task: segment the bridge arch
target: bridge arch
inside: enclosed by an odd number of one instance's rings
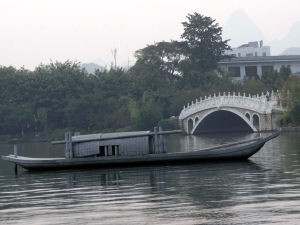
[[[249,112],[248,111],[245,113],[245,116],[250,122],[252,118],[251,117]]]
[[[258,114],[254,113],[252,116],[253,126],[258,130],[260,130],[260,118]]]
[[[234,116],[239,120],[240,123],[242,120],[246,127],[250,130],[249,131],[257,132],[259,129],[258,130],[256,125],[255,127],[252,123],[251,119],[247,119],[246,115],[245,115],[237,110],[230,108],[223,109],[221,110],[217,108],[218,109],[214,109],[210,110],[201,117],[202,118],[198,120],[193,127],[193,129],[188,129],[188,133],[190,134],[194,134],[201,123],[202,123],[206,120],[211,118],[208,117],[214,118],[214,113],[217,117],[217,113],[219,115],[222,113],[224,113],[231,117]],[[248,117],[252,118],[250,116],[250,112]],[[223,119],[222,119],[223,121],[225,120]]]
[[[188,121],[188,125],[187,123],[188,127],[187,131],[188,129],[188,133],[192,133],[191,132],[194,126],[194,122],[192,118],[189,118]]]

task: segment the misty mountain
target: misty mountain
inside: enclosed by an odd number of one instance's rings
[[[112,62],[107,62],[100,58],[98,58],[92,63],[94,63],[104,68],[105,67],[110,67]]]
[[[238,47],[249,42],[262,40],[265,41],[266,39],[265,35],[263,33],[250,18],[242,9],[239,9],[232,13],[232,14],[229,18],[223,29],[223,36],[222,34],[223,39],[230,39],[230,41],[228,42],[231,47]]]
[[[95,70],[98,69],[101,71],[105,70],[104,69],[104,67],[97,65],[99,64],[91,63],[82,63],[81,66],[81,68],[85,68],[86,69],[88,73],[93,74],[94,74]]]
[[[293,48],[289,48],[285,50],[282,54],[283,55],[300,55],[300,47],[291,47]]]
[[[300,21],[291,26],[287,36],[281,40],[274,40],[270,41],[266,39],[265,35],[263,33],[243,10],[239,9],[234,12],[229,18],[223,29],[223,36],[222,34],[223,39],[232,39],[228,42],[231,47],[238,47],[249,42],[254,41],[258,41],[263,40],[265,46],[270,46],[271,50],[271,55],[276,55],[283,54],[284,51],[289,48],[300,48]]]
[[[117,67],[122,67],[126,69],[127,67],[128,69],[128,65],[129,63],[129,67],[130,67],[135,64],[135,59],[131,59],[128,63],[128,61],[124,61],[118,62],[118,57],[117,59]],[[113,62],[107,62],[101,59],[102,58],[97,58],[94,62],[94,63],[103,67],[104,68],[106,67],[108,69],[110,68]]]

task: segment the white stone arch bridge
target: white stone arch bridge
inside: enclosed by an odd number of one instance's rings
[[[283,114],[284,110],[281,106],[280,94],[272,91],[271,93],[267,92],[266,94],[262,93],[261,96],[257,95],[252,96],[244,94],[243,95],[232,93],[225,93],[206,97],[191,103],[184,107],[179,116],[179,124],[182,130],[188,134],[216,132],[260,132],[277,130],[276,119]]]

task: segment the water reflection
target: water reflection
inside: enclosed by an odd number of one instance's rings
[[[179,193],[187,193],[197,201],[205,202],[207,197],[211,201],[212,197],[219,201],[228,199],[235,194],[235,185],[239,183],[243,183],[250,186],[255,185],[253,181],[258,174],[262,174],[265,170],[255,163],[250,161],[243,162],[215,163],[205,163],[188,165],[149,167],[121,168],[117,169],[97,170],[60,171],[36,172],[25,172],[19,175],[15,180],[17,185],[21,183],[26,183],[31,186],[34,184],[41,184],[46,181],[51,183],[55,188],[66,189],[79,189],[87,187],[97,186],[106,189],[110,189],[121,190],[127,187],[148,187],[142,190],[146,193],[166,194],[170,188],[174,190]],[[214,195],[206,195],[211,192],[210,188],[214,188]],[[65,188],[61,186],[63,180],[65,184]]]
[[[166,137],[167,142],[168,146],[168,152],[177,152],[179,151],[184,152],[201,150],[202,149],[215,146],[238,141],[251,139],[266,136],[271,133],[261,133],[263,134],[255,133],[230,133],[226,134],[216,133],[218,134],[190,135],[171,135]]]
[[[110,169],[105,171],[99,170],[61,171],[41,173],[24,172],[17,177],[14,184],[8,185],[5,191],[10,193],[9,201],[13,203],[2,208],[4,213],[7,209],[18,208],[22,211],[28,208],[40,207],[43,201],[43,208],[50,214],[56,212],[53,207],[66,211],[66,207],[71,207],[74,213],[81,213],[81,210],[88,211],[92,214],[101,209],[126,218],[120,207],[126,205],[127,209],[142,213],[160,213],[162,217],[170,217],[173,212],[179,220],[192,217],[211,223],[217,223],[216,210],[219,217],[229,219],[238,216],[229,208],[240,204],[236,197],[242,195],[247,203],[255,203],[258,199],[246,198],[255,195],[265,195],[267,190],[262,189],[260,180],[264,178],[264,169],[250,161],[243,162],[198,164],[175,166],[145,167]],[[17,193],[22,200],[18,202],[13,193]],[[104,216],[97,214],[100,219]],[[11,187],[18,187],[12,191]]]

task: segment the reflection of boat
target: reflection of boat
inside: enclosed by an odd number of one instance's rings
[[[188,173],[189,179],[194,181],[198,179],[204,182],[218,176],[217,180],[226,179],[224,180],[236,179],[239,183],[241,179],[246,179],[248,178],[231,175],[239,170],[241,170],[246,173],[250,173],[259,174],[263,173],[264,169],[254,162],[250,160],[243,161],[236,161],[220,163],[219,162],[202,164],[194,163],[162,166],[156,167],[149,166],[112,168],[107,168],[104,170],[86,169],[82,170],[39,171],[23,171],[18,176],[19,179],[25,180],[29,184],[40,180],[49,181],[54,178],[58,181],[64,181],[58,183],[65,185],[67,182],[68,188],[89,187],[93,186],[114,187],[127,187],[139,184],[159,189],[164,189],[165,183],[172,182],[180,182],[180,177],[186,177]],[[221,190],[220,185],[226,183],[225,181],[218,184]]]
[[[240,160],[247,159],[260,150],[266,142],[278,136],[281,132],[280,131],[262,139],[259,138],[226,144],[196,151],[184,152],[166,153],[165,143],[160,135],[168,132],[154,132],[156,133],[144,132],[126,133],[110,135],[85,135],[74,137],[66,135],[66,140],[59,143],[66,143],[66,158],[33,158],[14,155],[2,156],[2,159],[12,162],[24,168],[31,170],[79,168],[86,167],[98,167],[127,165],[130,166],[134,165],[174,163],[183,162],[192,162],[221,161]]]

